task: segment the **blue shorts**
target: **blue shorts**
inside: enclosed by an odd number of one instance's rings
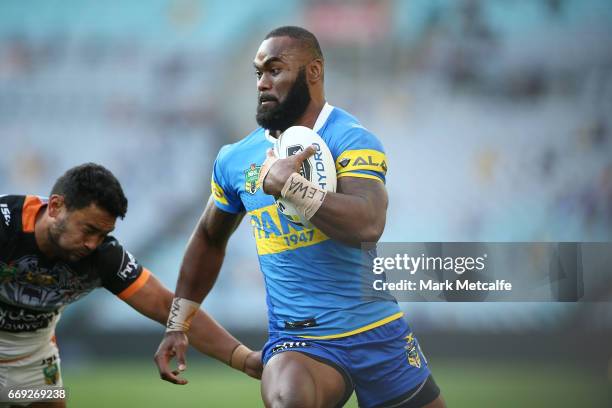
[[[355,390],[360,407],[372,407],[399,397],[423,383],[430,374],[426,360],[420,349],[417,339],[413,335],[407,323],[402,317],[381,326],[352,336],[328,340],[310,339],[284,334],[270,336],[263,350],[263,361],[265,365],[272,356],[287,351],[298,351],[337,368],[344,376],[351,388],[349,391]]]

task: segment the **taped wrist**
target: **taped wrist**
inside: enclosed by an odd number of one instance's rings
[[[166,332],[177,331],[188,332],[193,318],[199,309],[200,304],[184,298],[174,297],[170,310],[166,327]]]
[[[293,173],[286,182],[281,192],[281,196],[293,204],[296,208],[306,219],[310,220],[321,206],[327,193],[327,191],[321,188],[313,182],[309,181],[298,173]]]
[[[246,365],[246,360],[248,355],[252,352],[249,348],[242,344],[238,344],[232,351],[228,365],[235,369],[239,370],[244,372]]]

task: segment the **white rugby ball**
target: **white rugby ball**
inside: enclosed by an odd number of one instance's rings
[[[335,192],[337,183],[335,162],[331,153],[328,147],[322,138],[314,131],[308,127],[300,126],[292,126],[280,135],[275,143],[274,148],[276,155],[281,159],[291,156],[304,150],[310,145],[314,145],[318,148],[317,152],[303,163],[300,173],[307,179],[325,190]],[[290,221],[295,224],[308,228],[313,228],[313,225],[300,214],[291,203],[283,198],[280,198],[275,202],[280,212]]]

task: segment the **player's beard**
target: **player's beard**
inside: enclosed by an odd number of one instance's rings
[[[66,232],[67,228],[66,223],[67,225],[66,219],[61,219],[49,228],[48,233],[48,241],[53,249],[53,251],[57,257],[63,260],[72,262],[77,261],[81,257],[76,256],[74,252],[67,250],[61,246],[60,242],[62,235]]]
[[[282,132],[296,123],[306,110],[311,100],[311,97],[306,79],[305,67],[301,67],[295,81],[283,102],[278,102],[275,107],[265,110],[260,101],[258,101],[256,120],[259,125],[264,128],[273,131],[277,130]]]

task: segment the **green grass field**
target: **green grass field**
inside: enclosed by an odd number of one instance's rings
[[[139,362],[105,362],[82,367],[63,364],[64,381],[69,393],[68,406],[72,408],[145,407],[212,407],[262,407],[258,382],[218,364],[191,365],[185,375],[191,382],[185,386],[177,386],[159,380],[153,363]],[[589,375],[575,369],[570,363],[544,366],[527,362],[505,363],[492,363],[461,361],[435,362],[433,368],[436,379],[443,392],[449,408],[478,407],[515,408],[519,407],[560,408],[601,408],[610,407],[610,386],[605,377],[605,372],[600,376]],[[354,395],[347,407],[357,407]]]

